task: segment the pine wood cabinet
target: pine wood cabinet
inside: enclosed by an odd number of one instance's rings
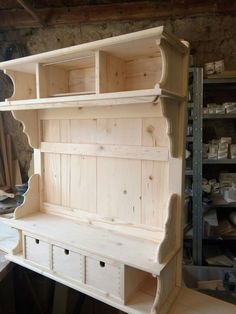
[[[22,122],[30,144],[34,149],[34,174],[29,181],[29,188],[25,195],[24,203],[15,210],[13,219],[4,221],[18,231],[18,241],[8,255],[10,260],[47,276],[129,313],[167,313],[179,292],[181,284],[181,257],[182,233],[181,225],[183,190],[183,172],[188,64],[188,44],[165,31],[163,26],[133,33],[1,63],[0,67],[11,78],[14,85],[13,96],[0,104],[0,110],[11,110],[15,118]]]

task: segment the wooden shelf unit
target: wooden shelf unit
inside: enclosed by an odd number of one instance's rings
[[[19,232],[19,236],[13,249],[8,248],[8,259],[63,283],[129,313],[167,313],[180,289],[181,281],[181,267],[183,183],[186,111],[188,64],[188,44],[180,41],[165,31],[163,27],[147,30],[1,63],[0,68],[11,77],[14,85],[13,97],[0,104],[0,110],[12,110],[15,119],[21,121],[30,144],[34,149],[34,174],[30,179],[24,203],[16,209],[13,220],[2,220]]]

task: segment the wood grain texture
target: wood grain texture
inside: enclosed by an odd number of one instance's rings
[[[114,218],[118,218],[127,222],[132,221],[135,223],[140,223],[141,213],[141,161],[135,161],[119,159],[114,159],[98,158],[97,164],[98,182],[98,191],[97,210],[100,215],[105,216],[109,216]]]
[[[153,147],[118,145],[91,144],[74,144],[66,143],[68,144],[60,143],[53,143],[41,142],[41,151],[47,153],[66,154],[86,156],[90,156],[105,157],[133,159],[143,160],[147,160],[168,161],[169,156],[167,148],[163,147]]]
[[[84,157],[71,155],[71,159],[70,190],[70,207],[90,212],[96,212],[96,193],[97,189],[96,174],[96,158],[92,157]]]

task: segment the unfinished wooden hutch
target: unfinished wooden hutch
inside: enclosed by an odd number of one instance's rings
[[[14,85],[13,96],[0,104],[0,110],[11,110],[15,118],[22,122],[30,144],[34,149],[34,174],[29,181],[29,188],[25,195],[24,203],[15,210],[14,219],[2,220],[18,231],[18,241],[7,248],[9,260],[33,270],[131,314],[158,313],[167,313],[179,292],[181,284],[181,220],[183,189],[184,136],[185,128],[188,67],[188,44],[175,38],[161,27],[150,29],[1,63],[0,67],[11,78]]]

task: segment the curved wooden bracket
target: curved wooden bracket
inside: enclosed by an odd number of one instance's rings
[[[160,264],[164,263],[167,259],[169,255],[174,253],[177,245],[177,227],[176,223],[177,213],[177,200],[178,198],[177,194],[172,194],[169,200],[168,205],[168,214],[164,229],[164,235],[159,247],[157,254],[157,260]]]
[[[11,252],[14,256],[15,255],[19,253],[22,252],[22,231],[17,229],[18,235],[18,240],[16,245],[15,248],[14,247]]]
[[[161,55],[162,65],[162,72],[161,77],[159,83],[159,87],[165,86],[167,80],[168,68],[168,57],[165,50],[165,46],[163,46],[163,40],[160,39],[156,41],[156,44],[159,46]]]
[[[179,135],[180,131],[179,120],[179,113],[180,105],[179,101],[170,98],[164,97],[160,97],[160,101],[162,109],[163,116],[167,119],[168,126],[167,133],[169,140],[169,146],[171,157],[176,158],[178,158],[180,149],[179,148],[180,143],[179,142]]]
[[[185,97],[186,93],[186,76],[182,75],[183,71],[183,67],[188,66],[188,50],[189,50],[187,46],[182,44],[180,49],[173,50],[173,41],[169,40],[163,37],[157,43],[159,46],[161,52],[162,62],[163,67],[162,68],[162,72],[161,79],[159,84],[160,88],[164,90],[169,91],[181,97]]]
[[[14,218],[17,219],[27,216],[35,212],[39,211],[40,204],[39,191],[39,176],[40,175],[36,174],[30,177],[28,184],[28,189],[24,195],[24,200],[23,204],[16,208],[15,212],[14,213]]]
[[[177,261],[177,255],[175,255],[163,269],[160,274],[157,281],[157,290],[154,302],[152,308],[151,313],[154,314],[165,314],[169,313],[169,311],[180,290],[180,288],[176,283]]]
[[[36,149],[39,147],[38,130],[38,115],[37,110],[15,110],[17,111],[12,111],[13,117],[17,120],[21,122],[23,126],[23,131],[26,135],[28,139],[29,143],[32,148]]]

